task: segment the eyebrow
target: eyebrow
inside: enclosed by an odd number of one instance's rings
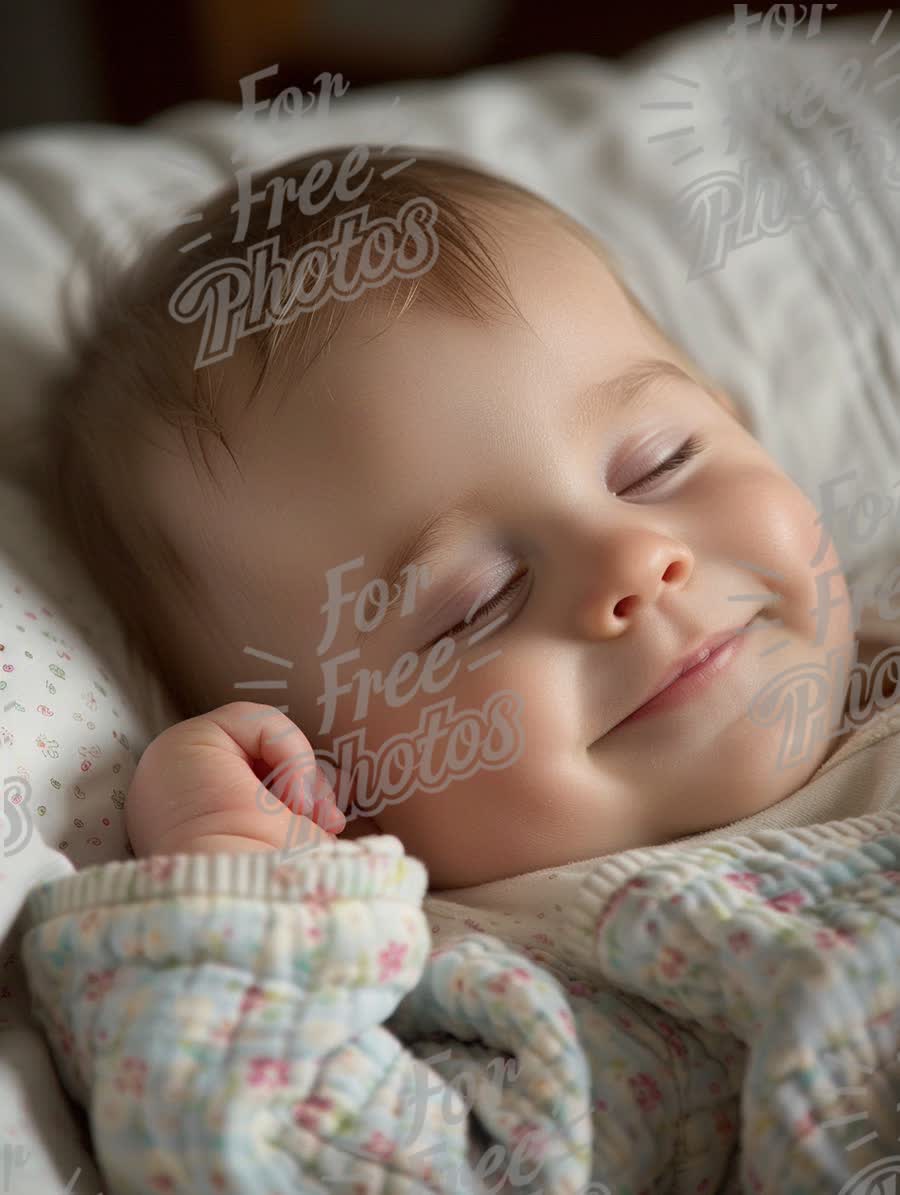
[[[446,542],[462,531],[476,528],[481,519],[489,513],[488,504],[480,493],[474,489],[466,492],[449,508],[432,514],[391,555],[374,575],[384,579],[390,596],[406,571],[412,567],[423,568],[439,559]],[[566,435],[571,439],[582,433],[593,424],[599,411],[604,413],[644,401],[655,384],[665,381],[677,381],[700,384],[675,363],[663,358],[645,358],[634,363],[615,377],[590,385],[576,399],[573,412],[566,421]],[[386,626],[395,616],[403,598],[402,591],[391,601],[380,626]],[[358,631],[356,645],[360,643],[366,631]]]

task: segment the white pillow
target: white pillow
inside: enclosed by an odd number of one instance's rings
[[[157,679],[148,675],[78,562],[63,544],[54,544],[32,493],[0,479],[0,524],[4,529],[0,552],[0,756],[3,761],[4,806],[7,822],[3,853],[5,859],[27,849],[31,834],[38,834],[46,844],[64,853],[76,868],[126,857],[130,852],[124,828],[123,806],[137,760],[147,741],[175,719]]]

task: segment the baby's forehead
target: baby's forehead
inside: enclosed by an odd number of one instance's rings
[[[239,456],[261,463],[277,461],[281,473],[290,472],[292,453],[296,467],[319,474],[323,454],[333,470],[342,446],[371,456],[390,432],[380,424],[380,398],[389,398],[391,390],[420,385],[420,408],[428,405],[432,381],[446,382],[440,371],[455,367],[464,385],[473,385],[471,374],[466,378],[466,348],[481,339],[507,350],[516,337],[535,337],[563,359],[570,360],[573,348],[581,359],[616,360],[622,345],[657,350],[664,344],[589,234],[557,213],[541,210],[505,215],[492,231],[497,264],[519,312],[490,313],[480,324],[443,309],[440,303],[415,300],[394,319],[394,309],[403,307],[404,294],[375,288],[349,303],[338,304],[336,331],[312,361],[293,349],[305,341],[301,315],[293,335],[286,336],[279,367],[260,380],[260,344],[239,342],[217,393],[224,424],[237,428]],[[449,396],[445,384],[436,393]],[[491,354],[482,358],[490,370]]]
[[[290,475],[292,462],[305,473],[331,484],[346,455],[369,460],[386,450],[386,440],[403,432],[395,396],[414,389],[417,397],[411,417],[425,417],[434,404],[455,406],[453,382],[469,393],[479,386],[476,359],[489,371],[483,385],[490,388],[495,361],[516,356],[516,344],[540,343],[560,360],[596,369],[597,379],[630,351],[658,355],[668,344],[598,252],[558,222],[543,217],[497,235],[500,264],[520,313],[469,322],[430,303],[412,303],[397,321],[391,318],[391,303],[371,294],[368,301],[343,305],[340,324],[325,353],[310,362],[287,363],[278,376],[255,390],[258,366],[245,355],[228,378],[232,412],[241,419],[241,453],[260,463],[275,463],[283,477]],[[497,349],[475,358],[467,349]]]
[[[510,224],[503,223],[498,232],[498,243],[502,252],[502,266],[513,290],[537,290],[542,294],[549,293],[558,301],[565,302],[567,293],[588,288],[596,299],[627,305],[628,296],[612,263],[599,242],[585,229],[560,212],[548,209],[540,209]]]

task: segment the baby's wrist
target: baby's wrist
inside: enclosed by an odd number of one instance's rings
[[[188,839],[183,841],[161,842],[146,855],[211,854],[256,852],[275,850],[274,846],[262,840],[229,834],[211,834]]]

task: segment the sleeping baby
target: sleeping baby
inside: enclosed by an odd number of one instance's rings
[[[23,950],[36,1005],[72,1094],[89,1108],[97,1156],[112,1191],[269,1191],[834,1192],[865,1165],[880,1166],[896,1133],[898,990],[891,968],[900,917],[900,813],[894,813],[900,748],[891,664],[861,701],[861,680],[892,643],[882,592],[861,615],[820,512],[753,437],[732,400],[667,338],[625,284],[606,246],[551,203],[464,160],[426,151],[413,160],[353,146],[277,165],[211,201],[190,245],[182,227],[100,295],[55,423],[61,517],[185,716],[147,746],[124,808],[136,858],[37,888]],[[846,1124],[868,1116],[866,1147],[849,1152]],[[498,1056],[514,1064],[508,1085],[486,1080]]]

